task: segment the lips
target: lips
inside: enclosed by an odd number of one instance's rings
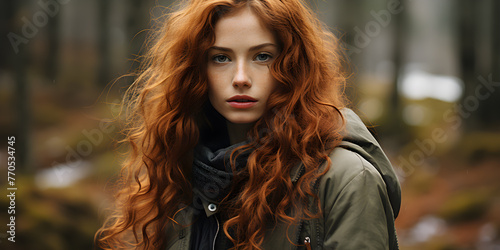
[[[256,99],[249,96],[243,95],[237,95],[232,97],[227,100],[229,102],[254,102],[258,101]]]
[[[243,95],[237,95],[228,99],[227,101],[232,108],[244,109],[253,107],[257,103],[257,99],[253,98],[249,96]]]

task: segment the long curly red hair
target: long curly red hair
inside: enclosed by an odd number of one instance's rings
[[[229,218],[224,225],[224,232],[233,242],[236,249],[258,249],[263,240],[266,228],[282,221],[291,225],[299,220],[318,216],[321,212],[319,200],[311,184],[327,171],[331,163],[328,154],[341,140],[340,132],[343,127],[343,120],[340,111],[344,104],[343,93],[345,78],[342,70],[339,44],[332,34],[322,25],[301,0],[191,0],[180,4],[179,10],[169,14],[162,28],[154,33],[139,74],[124,100],[127,112],[127,128],[125,141],[129,146],[128,158],[122,168],[120,191],[116,194],[115,210],[96,234],[96,240],[99,246],[106,249],[133,246],[143,249],[164,248],[167,243],[164,236],[167,224],[178,223],[173,219],[183,204],[191,204],[193,196],[190,178],[193,150],[200,137],[200,123],[203,106],[207,101],[208,85],[206,71],[207,51],[215,42],[214,28],[217,21],[227,13],[247,5],[278,37],[281,51],[270,67],[271,74],[277,80],[279,87],[270,95],[267,111],[256,123],[248,135],[252,142],[234,150],[231,159],[235,157],[238,150],[248,148],[253,150],[248,159],[245,171],[246,179],[239,190],[238,199],[228,207]],[[314,197],[317,207],[312,211],[306,210],[294,217],[287,215],[286,210],[307,206],[310,197]],[[291,169],[300,162],[304,165],[302,177],[294,185],[290,177]],[[326,169],[319,171],[319,167],[324,160],[328,163]]]

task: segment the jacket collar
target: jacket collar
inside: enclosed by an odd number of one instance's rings
[[[205,196],[201,191],[196,188],[193,188],[194,195],[195,194],[199,196],[201,201],[196,204],[193,205],[198,206],[202,206],[204,211],[205,212],[207,217],[209,217],[217,213],[218,211],[219,206],[219,202],[216,201]],[[304,171],[304,167],[302,163],[298,163],[293,166],[293,167],[290,172],[290,177],[292,181],[292,183],[296,183],[298,180],[302,175]]]

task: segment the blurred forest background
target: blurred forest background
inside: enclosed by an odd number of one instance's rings
[[[354,108],[372,129],[386,151],[399,175],[403,190],[402,210],[396,222],[401,249],[500,249],[500,0],[354,0],[308,0],[309,5],[341,40],[352,75],[347,90]],[[82,0],[67,0],[13,1],[1,0],[0,8],[0,195],[0,249],[90,249],[93,245],[93,236],[103,219],[103,209],[109,204],[113,181],[118,175],[122,155],[114,143],[120,136],[120,124],[112,122],[121,96],[133,79],[126,77],[115,80],[138,67],[137,59],[152,20],[169,11],[172,1]],[[9,136],[15,136],[16,180],[16,243],[7,240],[8,206],[7,149]]]

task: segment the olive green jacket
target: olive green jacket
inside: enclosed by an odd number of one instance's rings
[[[394,220],[399,211],[401,198],[399,182],[389,161],[376,141],[356,114],[348,109],[343,109],[342,112],[346,121],[346,131],[342,143],[329,154],[332,164],[329,170],[319,181],[318,192],[323,213],[319,219],[305,220],[296,225],[289,227],[285,224],[280,224],[266,231],[262,249],[278,250],[285,249],[306,249],[306,243],[313,249],[398,249]],[[170,226],[167,231],[167,249],[190,249],[190,243],[191,227]],[[181,224],[188,225],[192,222],[194,209],[187,208],[177,214],[176,219]],[[217,203],[207,199],[202,201],[207,216],[217,216]],[[302,174],[302,165],[297,165],[291,172],[292,181],[296,182]],[[214,242],[214,249],[223,249]],[[218,234],[224,233],[220,224]],[[292,244],[288,239],[293,240],[296,245]]]

